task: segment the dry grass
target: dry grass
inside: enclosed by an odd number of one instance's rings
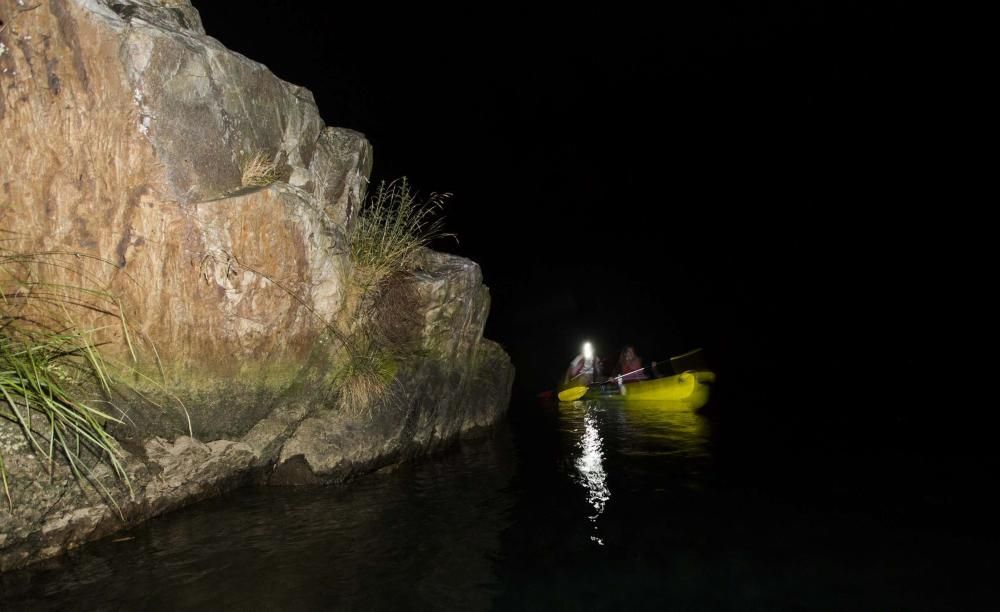
[[[344,346],[338,358],[334,371],[334,380],[338,390],[337,407],[351,416],[372,418],[379,406],[394,405],[399,396],[395,388],[397,365],[391,354],[387,351],[372,337],[363,333],[357,333]]]
[[[280,176],[277,162],[270,156],[262,150],[258,150],[245,155],[240,165],[241,169],[241,182],[243,187],[260,187],[267,186],[279,180]]]

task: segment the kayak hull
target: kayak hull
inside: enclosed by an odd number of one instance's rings
[[[577,399],[590,400],[594,399],[624,401],[671,401],[695,399],[707,400],[710,384],[715,381],[715,373],[704,370],[684,373],[662,378],[625,382],[621,387],[613,380],[602,385],[592,385]]]

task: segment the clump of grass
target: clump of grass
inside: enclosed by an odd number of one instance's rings
[[[0,418],[10,421],[20,428],[32,451],[47,463],[51,475],[57,455],[62,455],[76,479],[91,481],[117,507],[106,487],[93,474],[87,458],[107,462],[115,475],[132,489],[122,462],[122,450],[105,428],[108,423],[124,423],[124,415],[108,401],[112,394],[112,383],[107,366],[97,346],[90,338],[97,330],[80,330],[70,312],[79,308],[118,317],[127,340],[128,331],[117,300],[106,292],[41,282],[34,276],[39,268],[46,265],[67,270],[71,267],[59,259],[57,255],[72,255],[74,259],[86,259],[85,255],[69,253],[13,253],[0,250]],[[4,459],[0,455],[0,479],[9,507],[13,507]]]
[[[397,366],[391,354],[381,347],[370,336],[358,334],[344,346],[334,370],[334,380],[338,388],[338,408],[354,416],[363,416],[372,417],[376,408],[379,403],[392,403],[397,399],[394,385]]]
[[[8,321],[0,333],[0,416],[18,425],[34,451],[47,462],[51,474],[57,454],[62,455],[76,478],[92,480],[107,494],[102,484],[94,478],[84,456],[85,451],[109,464],[118,478],[130,485],[128,476],[121,462],[122,454],[118,444],[105,428],[107,422],[124,423],[123,419],[97,407],[99,403],[110,404],[100,399],[85,401],[80,399],[85,389],[97,388],[110,396],[109,378],[98,351],[84,333],[70,330],[61,333],[49,332],[31,332],[16,328]],[[9,507],[13,507],[6,471],[0,454],[0,475]]]
[[[280,179],[277,162],[270,156],[262,150],[256,150],[244,156],[241,165],[241,183],[243,187],[261,187],[269,185]]]
[[[414,349],[421,322],[418,312],[419,298],[414,287],[407,280],[420,250],[434,239],[454,235],[443,232],[444,219],[439,214],[450,194],[432,193],[424,199],[412,190],[407,177],[388,183],[384,181],[364,200],[347,232],[347,241],[354,270],[345,299],[341,326],[355,331],[338,333],[345,347],[334,371],[334,380],[339,388],[339,408],[353,415],[372,417],[377,406],[396,403],[396,360],[403,352]],[[386,345],[394,346],[396,353],[390,352]]]
[[[433,193],[423,200],[411,189],[408,180],[404,177],[389,183],[384,182],[362,203],[358,215],[347,234],[351,258],[360,276],[358,281],[364,289],[376,286],[394,274],[408,269],[419,250],[433,239],[452,235],[443,232],[443,218],[438,216],[445,202],[450,195]]]

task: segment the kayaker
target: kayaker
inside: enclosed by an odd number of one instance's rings
[[[617,371],[622,381],[635,380],[643,380],[648,378],[644,370],[641,357],[637,355],[633,346],[627,344],[621,352],[617,366]]]
[[[593,382],[602,375],[601,372],[600,361],[594,355],[592,346],[589,342],[585,342],[583,348],[583,352],[575,357],[570,364],[566,374],[564,382],[569,383],[587,385]]]

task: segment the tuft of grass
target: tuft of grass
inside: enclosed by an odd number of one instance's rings
[[[277,162],[270,156],[262,150],[256,150],[244,156],[241,165],[241,182],[243,187],[261,187],[269,185],[280,179]]]
[[[377,407],[397,403],[396,361],[403,352],[414,350],[422,320],[418,313],[419,298],[413,285],[407,281],[420,250],[434,239],[453,235],[444,232],[441,211],[450,194],[432,193],[424,199],[413,191],[406,176],[388,183],[384,181],[364,200],[347,231],[347,243],[354,270],[346,291],[341,326],[355,331],[337,332],[344,348],[332,375],[339,391],[338,407],[352,415],[372,418]],[[396,353],[391,352],[385,345],[394,346]]]
[[[99,398],[88,401],[80,399],[84,394],[95,389],[110,395],[110,380],[97,348],[87,337],[86,333],[69,330],[64,332],[32,331],[17,328],[8,321],[0,332],[0,417],[18,424],[34,452],[47,462],[51,474],[57,453],[65,459],[75,477],[92,481],[110,498],[107,490],[92,474],[92,469],[86,461],[86,453],[109,464],[115,475],[131,487],[128,476],[121,462],[122,453],[118,444],[105,428],[107,422],[124,423],[124,415],[113,416],[111,410],[98,408],[98,404],[111,404]],[[9,507],[13,507],[6,472],[0,455],[0,475]]]
[[[122,463],[123,451],[105,427],[110,423],[123,424],[127,417],[110,402],[114,384],[109,367],[93,338],[103,328],[83,329],[76,323],[73,312],[98,313],[116,318],[134,359],[135,355],[128,326],[117,298],[103,290],[48,283],[39,280],[45,267],[64,272],[74,270],[74,264],[87,260],[113,265],[101,259],[79,253],[54,252],[20,253],[0,249],[0,419],[8,420],[20,428],[32,452],[45,461],[51,475],[57,456],[62,456],[77,479],[91,481],[117,509],[117,504],[106,487],[92,472],[98,461],[109,465],[114,475],[131,489],[131,483]],[[14,507],[4,460],[0,455],[0,479],[9,507]],[[97,278],[81,273],[84,285],[101,286]]]
[[[391,354],[379,346],[376,341],[364,334],[359,334],[344,347],[335,367],[333,375],[339,394],[337,402],[338,408],[354,416],[366,416],[371,419],[379,403],[393,403],[396,399],[395,380],[397,365]]]
[[[438,215],[450,194],[433,194],[422,200],[411,189],[408,180],[404,177],[389,183],[384,182],[362,203],[357,216],[347,233],[350,255],[360,277],[357,281],[364,290],[377,286],[395,273],[407,271],[420,249],[434,239],[454,235],[443,232],[443,218]]]

